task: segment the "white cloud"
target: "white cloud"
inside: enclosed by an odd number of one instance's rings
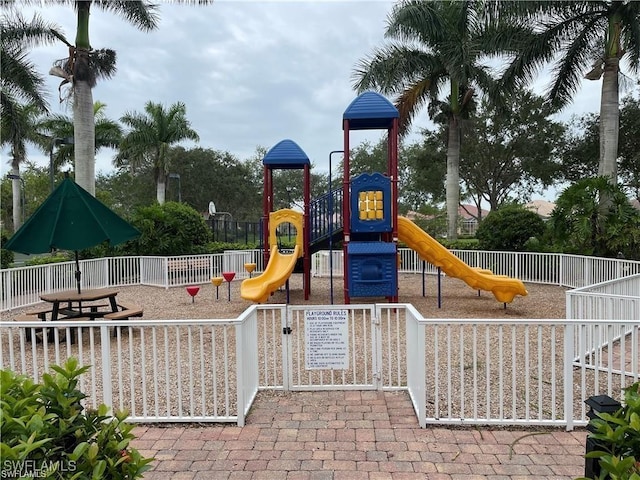
[[[90,24],[90,37],[94,48],[111,48],[116,50],[118,71],[113,79],[100,82],[93,91],[94,99],[107,104],[106,114],[115,120],[131,110],[142,111],[146,102],[151,101],[169,105],[180,100],[186,104],[188,118],[201,137],[200,146],[229,152],[242,159],[251,157],[258,145],[268,148],[287,137],[300,144],[320,171],[328,171],[328,152],[342,148],[342,114],[356,94],[351,85],[354,64],[383,42],[387,15],[393,5],[392,1],[221,1],[202,7],[161,3],[159,29],[148,33],[139,31],[112,13],[93,8]],[[75,34],[75,16],[71,7],[47,5],[40,10],[46,18],[61,25],[70,40]],[[597,111],[599,103],[599,87],[591,82],[584,85],[569,112]],[[41,72],[46,73],[54,60],[67,56],[66,46],[57,45],[35,49],[30,56]],[[56,101],[58,78],[47,76],[52,112],[71,114]],[[104,150],[97,155],[97,171],[109,171],[114,151]],[[356,132],[350,140],[353,147],[366,138],[376,143],[382,132]],[[413,130],[417,132],[429,124],[425,111],[417,117]],[[31,158],[44,165],[49,164],[47,155],[33,152]],[[0,169],[6,169],[8,163],[4,160]]]

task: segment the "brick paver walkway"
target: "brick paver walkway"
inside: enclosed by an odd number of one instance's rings
[[[154,456],[153,470],[146,473],[144,479],[315,480],[535,480],[569,480],[583,475],[586,431],[545,430],[534,427],[524,430],[474,428],[452,429],[437,427],[420,428],[406,392],[349,391],[319,392],[260,392],[243,428],[234,425],[160,426],[137,426],[134,431],[137,437],[133,444],[144,456]]]

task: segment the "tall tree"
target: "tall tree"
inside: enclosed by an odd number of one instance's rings
[[[39,138],[35,129],[38,117],[48,108],[43,87],[45,81],[28,58],[28,49],[39,44],[52,43],[61,36],[55,25],[44,21],[40,16],[35,15],[29,22],[9,4],[2,3],[3,13],[0,19],[0,113],[1,122],[0,145],[9,145],[11,158],[13,221],[14,230],[20,226],[22,217],[20,164],[26,160],[26,143],[38,143]]]
[[[28,60],[28,49],[37,45],[54,43],[61,35],[57,26],[44,20],[38,15],[34,15],[30,21],[26,20],[21,13],[13,9],[13,4],[2,2],[3,13],[0,19],[0,110],[3,120],[11,120],[15,108],[19,107],[21,103],[29,103],[46,112],[47,106],[44,89],[44,79],[37,71],[34,65]]]
[[[2,118],[0,130],[1,144],[8,145],[10,150],[12,187],[13,225],[15,231],[21,226],[23,217],[22,192],[23,187],[20,166],[26,162],[27,154],[27,143],[41,147],[46,141],[41,133],[41,109],[36,103],[30,103],[25,105],[19,104],[12,105],[12,114]]]
[[[69,56],[56,64],[49,73],[64,78],[63,83],[69,83],[72,89],[73,99],[75,178],[77,183],[92,194],[95,194],[95,132],[92,90],[98,78],[110,78],[115,72],[116,52],[109,49],[93,49],[90,42],[89,31],[89,19],[92,6],[115,13],[143,31],[150,31],[158,26],[158,17],[156,13],[157,5],[145,0],[50,0],[51,3],[66,3],[73,6],[77,17],[77,29],[74,45],[69,44]]]
[[[484,2],[466,1],[405,0],[394,6],[388,18],[385,36],[390,40],[389,44],[377,49],[369,56],[358,63],[354,73],[354,86],[359,91],[375,89],[384,94],[396,96],[395,104],[400,112],[400,127],[402,133],[406,133],[414,117],[425,103],[429,103],[428,112],[431,118],[445,123],[448,128],[446,194],[449,239],[457,239],[457,218],[460,195],[459,172],[461,124],[474,106],[473,97],[477,90],[490,94],[496,94],[495,83],[484,60],[499,51],[509,38],[483,19],[485,8]],[[440,96],[447,86],[449,91],[447,97]]]
[[[563,163],[561,171],[564,180],[570,182],[575,182],[584,178],[597,176],[598,167],[599,145],[599,116],[594,113],[588,113],[581,116],[573,116],[567,125],[565,136],[565,148],[563,154]]]
[[[188,149],[178,146],[170,149],[168,155],[170,159],[171,172],[180,175],[182,194],[182,200],[203,213],[208,211],[209,202],[213,201],[218,212],[227,212],[228,215],[222,213],[218,216],[226,220],[243,221],[257,221],[260,217],[262,209],[262,193],[261,186],[253,180],[254,176],[249,165],[227,152],[198,148]],[[177,182],[170,182],[166,199],[178,199]]]
[[[556,244],[562,248],[564,252],[608,257],[612,258],[621,253],[625,258],[636,259],[640,258],[640,212],[631,206],[625,193],[618,185],[611,184],[608,177],[584,178],[564,190],[558,198],[550,220],[552,235]],[[606,208],[602,208],[603,203],[600,198],[604,194],[609,200]]]
[[[598,175],[609,177],[613,183],[617,183],[617,167],[619,128],[619,100],[621,65],[625,59],[631,73],[637,75],[640,70],[640,2],[624,0],[592,0],[556,1],[539,0],[522,2],[500,2],[502,21],[512,25],[517,22],[522,28],[523,35],[513,36],[514,45],[517,49],[512,62],[504,73],[504,85],[507,89],[532,80],[534,74],[547,64],[553,61],[553,79],[547,93],[548,98],[556,107],[564,107],[570,102],[580,85],[582,77],[593,81],[602,79],[599,134],[600,143]]]
[[[399,167],[399,211],[417,210],[434,201],[439,202],[443,201],[444,171],[444,152],[438,148],[443,144],[438,136],[430,136],[430,132],[424,132],[423,142],[409,145],[400,142],[399,149],[399,157],[403,160]],[[350,154],[352,171],[356,173],[369,172],[384,172],[388,161],[387,152],[387,138],[381,138],[377,144],[373,145],[366,141],[355,147]],[[437,143],[433,142],[437,138]]]
[[[623,185],[629,188],[633,193],[636,199],[640,202],[640,97],[636,98],[629,96],[623,99],[620,122],[620,146],[619,151],[620,159],[620,174]]]
[[[125,134],[120,144],[119,152],[114,161],[118,168],[128,164],[132,169],[145,164],[152,164],[156,186],[158,203],[163,204],[165,200],[167,178],[170,171],[170,159],[168,152],[170,147],[184,140],[200,141],[196,131],[191,128],[186,116],[186,107],[184,103],[180,102],[175,103],[167,109],[161,104],[148,101],[145,106],[145,113],[133,112],[128,112],[121,118],[121,122],[130,128],[129,132]]]
[[[101,148],[117,148],[122,136],[122,129],[118,122],[107,117],[105,112],[107,105],[96,100],[93,107],[95,127],[95,150],[96,154]],[[43,120],[41,126],[42,130],[47,136],[47,146],[49,149],[55,140],[65,138],[74,137],[74,125],[73,118],[67,115],[55,114],[47,117]],[[55,151],[51,151],[54,170],[58,170],[62,166],[68,163],[73,163],[75,146],[74,142],[66,144],[61,144]]]
[[[528,201],[532,193],[543,190],[550,186],[559,174],[564,126],[550,119],[552,112],[542,98],[526,91],[521,91],[508,100],[507,108],[498,113],[495,107],[484,100],[473,118],[474,134],[465,139],[462,149],[461,176],[468,193],[473,199],[479,210],[482,203],[488,203],[492,211],[496,210],[505,203],[511,201]]]
[[[599,118],[597,114],[587,114],[581,117],[573,119],[567,138],[567,148],[563,155],[563,164],[562,173],[567,181],[577,181],[584,178],[596,176],[598,169],[598,154]],[[627,187],[636,199],[640,200],[640,134],[640,100],[630,95],[623,99],[620,114],[619,146],[618,153],[619,175],[621,186]]]

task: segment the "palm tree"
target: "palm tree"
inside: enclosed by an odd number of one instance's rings
[[[415,115],[428,102],[428,113],[434,121],[446,123],[448,132],[446,191],[446,198],[448,225],[448,238],[457,239],[457,219],[460,196],[459,165],[461,138],[461,124],[475,105],[473,98],[477,90],[491,95],[495,95],[495,83],[488,68],[481,62],[499,50],[500,42],[506,41],[508,36],[498,35],[483,21],[484,5],[480,2],[406,0],[394,6],[388,18],[385,36],[391,40],[389,44],[377,49],[368,57],[357,64],[354,74],[354,86],[359,92],[373,88],[384,94],[396,96],[395,104],[399,111],[401,134],[405,134]],[[441,93],[448,86],[448,96],[441,101]]]
[[[77,28],[74,46],[69,44],[69,57],[55,64],[50,73],[64,78],[63,82],[71,85],[73,97],[75,181],[90,193],[95,194],[95,132],[92,90],[98,78],[110,78],[115,72],[115,51],[107,49],[95,50],[91,47],[89,35],[89,20],[91,7],[95,6],[104,10],[114,12],[143,31],[150,31],[158,26],[158,17],[156,13],[157,5],[145,0],[60,0],[51,3],[67,3],[73,5],[77,16]]]
[[[2,3],[4,11],[0,21],[0,115],[1,119],[0,144],[10,146],[11,160],[13,219],[14,230],[20,227],[22,217],[20,164],[26,160],[26,144],[30,142],[36,144],[41,140],[36,129],[38,118],[48,108],[43,89],[44,80],[27,58],[28,48],[36,44],[52,43],[60,37],[55,25],[46,22],[36,14],[30,21],[26,21],[20,13],[12,9],[6,9],[6,4]]]
[[[47,107],[44,90],[44,79],[36,70],[34,65],[28,59],[28,49],[36,45],[53,43],[62,37],[56,25],[46,22],[38,15],[34,15],[30,21],[25,20],[21,13],[11,8],[7,8],[7,4],[2,2],[3,13],[0,19],[0,110],[3,119],[11,116],[20,102],[32,104],[42,111],[46,111]]]
[[[45,142],[45,138],[41,133],[41,107],[33,102],[25,105],[16,104],[11,107],[11,115],[3,116],[0,129],[1,144],[9,146],[10,151],[11,163],[13,220],[14,232],[21,226],[22,213],[21,194],[21,180],[20,165],[26,161],[26,147],[28,143],[41,147]]]
[[[546,1],[502,2],[500,15],[503,21],[512,24],[519,23],[526,35],[513,38],[518,48],[510,65],[504,74],[504,87],[509,90],[532,80],[534,74],[545,65],[553,61],[553,80],[547,92],[547,99],[561,109],[571,101],[579,86],[583,76],[589,80],[602,80],[600,111],[600,147],[598,175],[609,177],[613,183],[617,183],[617,158],[619,127],[619,97],[621,69],[620,64],[624,59],[628,60],[629,70],[637,75],[640,68],[640,2],[613,0]]]
[[[96,101],[93,108],[95,123],[95,154],[102,148],[118,148],[122,136],[122,129],[119,123],[108,118],[105,113],[106,104],[98,101]],[[56,114],[48,117],[42,121],[41,126],[42,131],[47,134],[49,148],[55,139],[74,137],[74,123],[71,117],[64,115]],[[73,162],[75,144],[70,143],[66,144],[61,144],[55,152],[52,152],[53,158],[53,165],[56,170],[65,164]]]
[[[122,123],[130,127],[130,131],[125,135],[120,144],[120,150],[114,161],[117,167],[128,165],[132,169],[147,163],[152,165],[156,184],[158,204],[163,204],[165,200],[166,182],[169,172],[169,158],[167,154],[170,147],[184,140],[200,141],[196,131],[191,128],[186,116],[186,107],[184,103],[178,102],[166,109],[161,105],[149,101],[145,106],[145,114],[134,112],[128,112],[120,119]]]

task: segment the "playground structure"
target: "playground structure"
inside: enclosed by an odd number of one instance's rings
[[[528,295],[524,285],[520,280],[500,275],[493,275],[491,271],[471,268],[410,220],[398,215],[398,111],[386,98],[375,92],[365,92],[352,101],[343,114],[344,147],[343,178],[342,186],[327,193],[316,199],[310,200],[310,162],[308,157],[296,143],[289,139],[283,140],[270,149],[264,158],[263,238],[265,269],[260,275],[244,280],[241,286],[241,297],[260,304],[266,302],[271,294],[287,283],[291,275],[297,271],[303,274],[304,299],[308,300],[310,293],[310,256],[338,239],[342,241],[344,264],[344,303],[349,304],[354,297],[384,297],[390,302],[398,302],[398,242],[402,241],[418,253],[421,258],[441,269],[449,276],[459,278],[476,290],[490,291],[498,301],[506,304],[512,302],[516,295]],[[349,160],[349,143],[351,130],[387,129],[387,172],[367,172],[352,176]],[[285,209],[273,212],[273,169],[303,169],[303,213]],[[278,249],[277,228],[284,223],[292,224],[296,231],[295,247],[289,253]]]

